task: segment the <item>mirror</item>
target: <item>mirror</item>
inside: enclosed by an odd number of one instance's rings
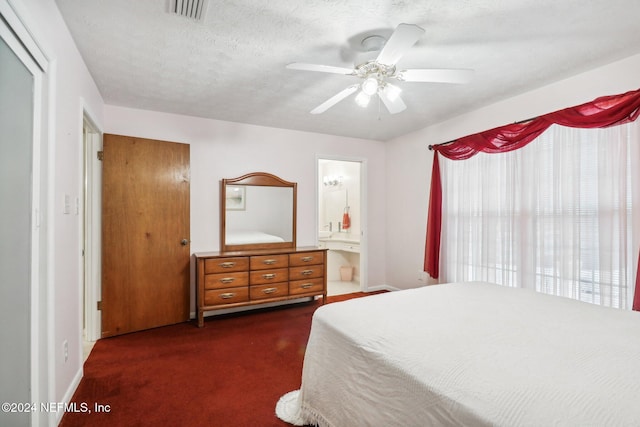
[[[297,183],[285,181],[274,175],[262,172],[255,172],[236,178],[221,180],[220,204],[221,208],[221,252],[254,249],[291,248],[296,247],[296,215]]]

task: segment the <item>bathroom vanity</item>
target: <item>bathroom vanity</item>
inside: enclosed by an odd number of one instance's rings
[[[360,282],[360,274],[359,270],[360,262],[360,241],[355,238],[351,233],[320,233],[318,240],[318,248],[328,250],[326,257],[328,265],[338,267],[336,268],[332,267],[328,270],[326,275],[328,281],[345,281],[345,277],[352,277],[346,281]],[[349,274],[344,274],[343,268],[351,268]]]
[[[338,236],[332,235],[329,237],[319,237],[318,241],[319,243],[319,247],[324,249],[348,252],[353,253],[360,253],[360,241],[350,237],[346,235],[345,236],[337,235]]]

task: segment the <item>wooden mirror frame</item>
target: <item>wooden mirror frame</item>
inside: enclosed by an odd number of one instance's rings
[[[236,178],[222,179],[220,189],[220,251],[224,252],[263,249],[288,249],[296,247],[297,201],[297,183],[284,180],[274,175],[263,172],[254,172]],[[227,244],[226,239],[226,225],[227,221],[226,216],[227,211],[226,206],[226,195],[227,185],[262,186],[292,188],[292,237],[291,241],[283,242],[261,243],[235,244]]]

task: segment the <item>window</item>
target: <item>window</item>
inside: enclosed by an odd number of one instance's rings
[[[638,251],[640,174],[635,166],[640,162],[638,122],[604,129],[577,129],[553,126],[537,139],[520,150],[499,154],[479,154],[462,162],[443,159],[441,164],[443,189],[442,280],[448,282],[478,280],[494,282],[507,286],[531,288],[541,292],[617,308],[630,308],[635,275],[634,268]]]

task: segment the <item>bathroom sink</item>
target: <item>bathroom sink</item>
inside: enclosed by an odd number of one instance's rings
[[[333,232],[323,230],[321,231],[319,231],[318,234],[319,239],[327,239],[331,237],[332,233]]]

